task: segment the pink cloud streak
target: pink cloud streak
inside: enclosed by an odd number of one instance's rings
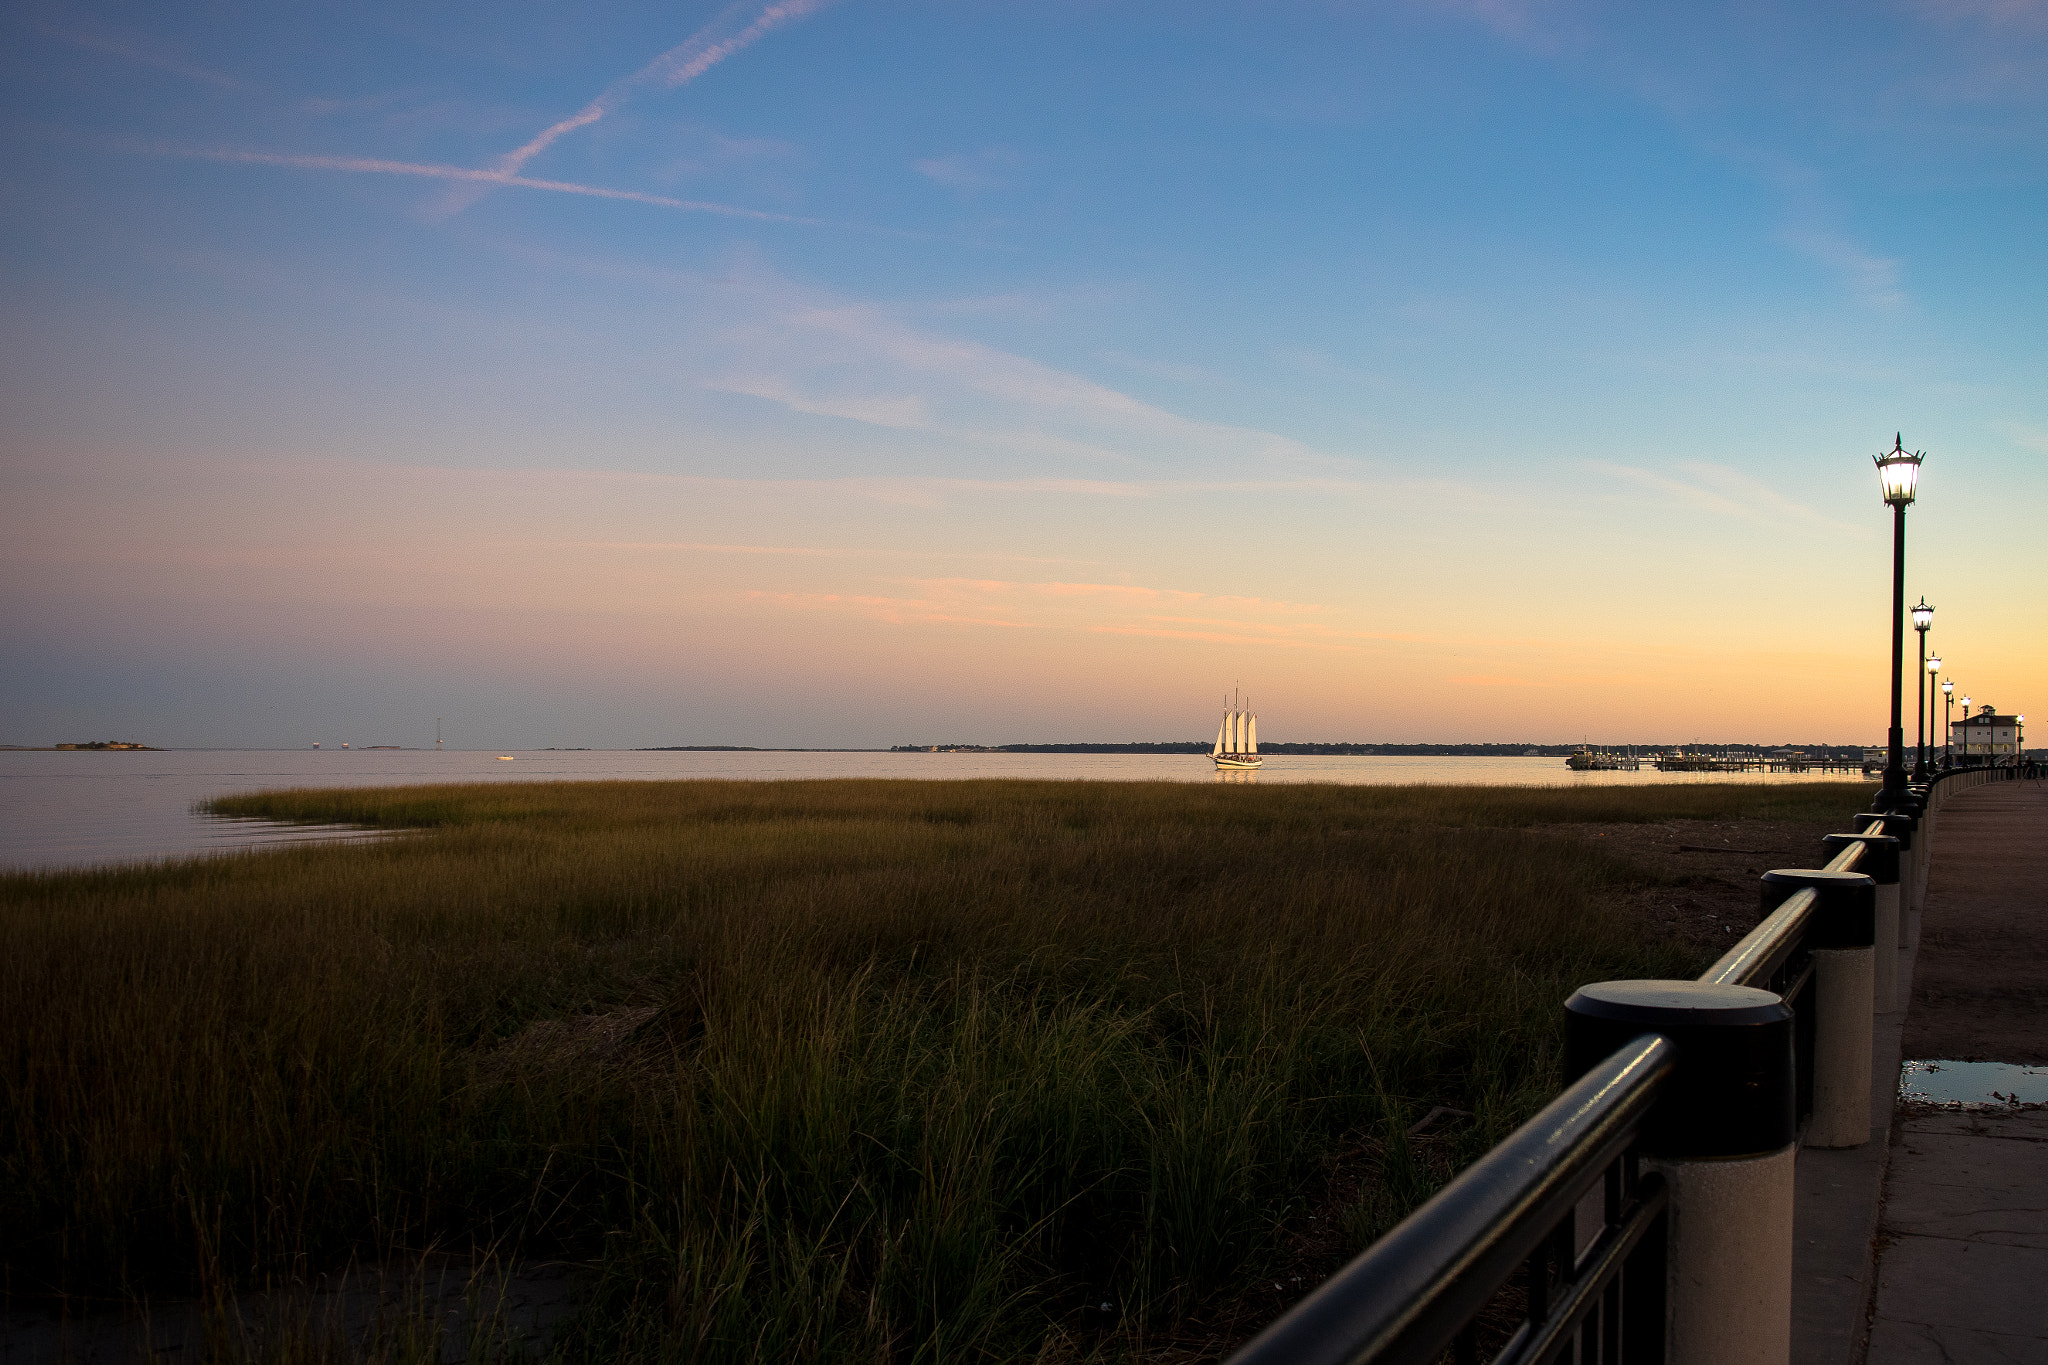
[[[496,170],[362,157],[291,154],[226,149],[150,147],[152,154],[236,164],[266,165],[300,169],[405,176],[528,188],[751,220],[824,226],[824,220],[762,211],[708,201],[686,200],[657,194],[507,174]]]
[[[658,82],[671,89],[687,83],[769,33],[821,9],[830,0],[780,0],[765,7],[745,27],[729,36],[719,36],[746,7],[735,3],[677,47],[668,50],[632,74],[615,81],[580,111],[547,127],[521,147],[502,155],[491,169],[497,174],[451,193],[439,207],[444,216],[458,213],[484,195],[492,183],[519,183],[498,178],[516,176],[526,164],[566,134],[596,123],[625,103],[635,89]]]

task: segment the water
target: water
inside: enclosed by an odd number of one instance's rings
[[[2017,1105],[2048,1103],[2048,1068],[1996,1062],[1969,1062],[1933,1059],[1906,1061],[1902,1067],[1899,1088],[1900,1100],[1968,1109],[2009,1108]]]
[[[405,785],[446,782],[565,780],[781,779],[843,777],[1164,780],[1193,782],[1605,786],[1679,782],[1787,782],[1844,780],[1817,774],[1668,774],[1655,771],[1573,773],[1560,758],[1487,758],[1274,756],[1257,772],[1218,774],[1205,755],[1092,755],[979,753],[542,751],[521,752],[401,750],[0,751],[0,869],[45,869],[209,853],[295,842],[371,837],[358,830],[218,819],[194,814],[192,804],[210,797],[276,788]]]

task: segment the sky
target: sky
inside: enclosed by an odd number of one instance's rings
[[[1642,6],[1561,0],[1173,3],[804,0],[164,5],[20,0],[0,23],[0,744],[131,738],[166,746],[431,745],[436,716],[453,746],[835,745],[1204,739],[1231,688],[1250,697],[1268,741],[1883,741],[1892,525],[1871,462],[1898,435],[1927,456],[1908,531],[1907,594],[1937,606],[1930,642],[1962,692],[2011,712],[2048,704],[2048,0]]]

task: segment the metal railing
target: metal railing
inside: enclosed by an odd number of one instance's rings
[[[1675,1047],[1663,1037],[1645,1037],[1587,1072],[1528,1123],[1464,1171],[1425,1205],[1237,1354],[1239,1365],[1340,1365],[1354,1361],[1435,1361],[1448,1348],[1460,1363],[1479,1360],[1476,1317],[1518,1270],[1527,1275],[1528,1318],[1496,1361],[1546,1360],[1590,1320],[1609,1341],[1662,1333],[1664,1271],[1634,1256],[1646,1243],[1652,1257],[1661,1250],[1666,1191],[1660,1178],[1643,1173],[1633,1151],[1642,1121],[1675,1071]],[[1576,1210],[1597,1185],[1603,1192],[1603,1224],[1583,1254],[1576,1242]]]
[[[1885,986],[1926,881],[1926,840],[1944,800],[1965,787],[2009,777],[1990,769],[1956,768],[1914,789],[1904,810],[1858,817],[1825,868],[1768,873],[1761,922],[1694,982],[1610,982],[1584,988],[1567,1005],[1567,1037],[1598,1051],[1567,1060],[1575,1076],[1560,1096],[1235,1354],[1231,1365],[1435,1365],[1448,1355],[1460,1364],[1545,1365],[1550,1362],[1719,1364],[1790,1359],[1792,1161],[1796,1145],[1856,1146],[1869,1138],[1872,1014],[1903,1007]],[[1481,1355],[1481,1316],[1489,1307],[1513,1326],[1504,1343]],[[1589,1230],[1579,1220],[1597,1190],[1600,1213]],[[1519,1280],[1526,1296],[1519,1310],[1504,1293]]]

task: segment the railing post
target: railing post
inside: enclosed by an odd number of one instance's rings
[[[1637,1036],[1657,1032],[1675,1043],[1678,1070],[1641,1129],[1640,1148],[1667,1183],[1670,1195],[1665,1308],[1667,1365],[1788,1365],[1790,1358],[1795,1137],[1795,1095],[1792,1012],[1768,990],[1684,981],[1619,981],[1583,986],[1567,1004],[1567,1069],[1575,1077]]]
[[[1917,818],[1918,854],[1914,861],[1914,877],[1909,896],[1911,906],[1917,910],[1924,909],[1924,900],[1930,867],[1931,841],[1935,823],[1935,816],[1931,802],[1931,793],[1923,786],[1908,788],[1915,804],[1911,809]]]
[[[1912,909],[1911,890],[1920,853],[1919,823],[1914,816],[1900,812],[1873,815],[1868,814],[1858,817],[1865,822],[1880,821],[1883,829],[1866,832],[1887,834],[1898,839],[1900,849],[1899,878],[1900,895],[1896,947],[1906,947],[1908,932],[1908,913]]]
[[[1875,895],[1874,879],[1866,874],[1810,869],[1779,869],[1762,877],[1761,910],[1766,917],[1798,890],[1813,888],[1816,898],[1803,939],[1814,964],[1812,1114],[1806,1136],[1806,1145],[1827,1148],[1859,1147],[1869,1140],[1872,1079]]]
[[[1900,869],[1900,840],[1885,834],[1836,834],[1825,836],[1823,845],[1832,856],[1846,847],[1860,843],[1866,849],[1858,867],[1875,882],[1874,973],[1873,1008],[1878,1014],[1902,1011],[1908,1003],[1899,998],[1899,946],[1901,942]]]

